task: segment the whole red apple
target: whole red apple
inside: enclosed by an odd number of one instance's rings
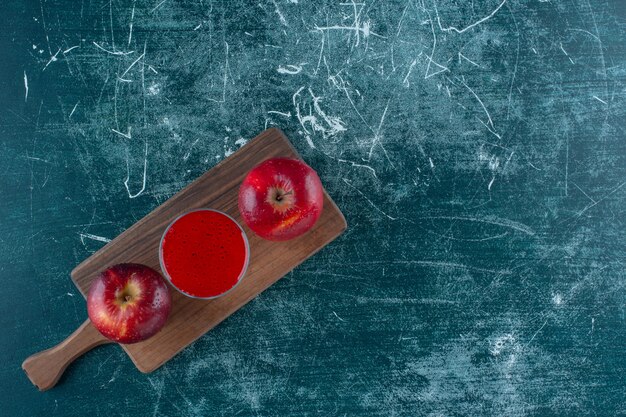
[[[119,343],[129,344],[144,340],[154,335],[164,326],[171,308],[171,298],[169,289],[161,275],[153,269],[144,265],[136,264],[117,264],[103,271],[92,283],[87,298],[88,315],[95,327],[106,337]]]
[[[299,160],[288,158],[273,158],[265,161],[253,168],[246,176],[240,188],[238,202],[240,212],[248,227],[261,237],[269,240],[280,241],[288,240],[301,235],[311,229],[320,216],[323,208],[323,188],[317,173],[305,163]]]

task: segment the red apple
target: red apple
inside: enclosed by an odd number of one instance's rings
[[[280,241],[288,240],[301,235],[311,229],[320,216],[323,208],[323,188],[317,173],[305,163],[299,160],[288,158],[273,158],[265,161],[253,168],[247,175],[240,188],[238,202],[240,212],[248,227],[261,237],[269,240]]]
[[[91,285],[87,299],[88,315],[95,327],[106,337],[116,342],[127,344],[142,341],[154,335],[164,326],[171,308],[171,298],[169,289],[161,275],[153,269],[144,265],[136,264],[117,264],[103,271],[94,281]]]

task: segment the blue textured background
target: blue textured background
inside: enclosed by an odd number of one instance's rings
[[[436,0],[319,2],[278,0],[258,3],[167,0],[7,0],[0,7],[4,25],[0,34],[0,279],[0,410],[6,416],[381,415],[626,415],[626,227],[626,4],[621,0],[467,1]],[[23,359],[62,340],[86,318],[85,303],[68,276],[74,266],[269,125],[281,127],[320,177],[349,220],[348,232],[152,375],[139,374],[120,347],[100,347],[72,365],[56,389],[39,394],[19,368]]]

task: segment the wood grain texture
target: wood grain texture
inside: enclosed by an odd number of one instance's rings
[[[45,391],[53,387],[58,381],[69,364],[86,352],[97,346],[113,342],[106,338],[94,327],[88,318],[77,330],[56,346],[28,357],[23,363],[22,367],[33,384],[38,387],[40,391]]]
[[[136,344],[122,346],[140,371],[145,372],[153,371],[271,285],[343,232],[347,226],[345,219],[338,208],[325,192],[322,216],[310,231],[298,238],[284,242],[272,242],[259,238],[242,222],[237,205],[238,188],[248,171],[264,160],[278,156],[299,158],[298,154],[281,131],[277,129],[267,129],[234,154],[196,180],[76,267],[71,273],[72,279],[83,295],[87,293],[91,282],[99,272],[114,264],[126,262],[142,263],[160,271],[158,250],[161,237],[167,226],[179,215],[190,210],[200,208],[212,208],[220,210],[235,218],[243,227],[249,239],[251,255],[250,262],[246,275],[237,287],[224,296],[211,300],[198,300],[187,297],[171,287],[173,307],[166,325],[158,334],[147,340]]]

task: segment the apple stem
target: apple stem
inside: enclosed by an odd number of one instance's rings
[[[276,197],[277,202],[278,201],[282,201],[283,197],[287,196],[292,194],[293,190],[290,191],[286,193],[278,193]]]
[[[129,295],[127,295],[124,297],[126,302],[127,302],[131,301],[132,297]]]

